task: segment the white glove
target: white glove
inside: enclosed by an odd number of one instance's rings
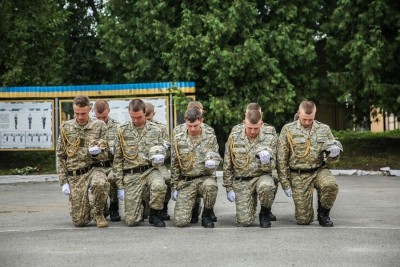
[[[160,164],[164,163],[165,157],[163,155],[159,154],[155,155],[154,154],[151,158],[153,163]]]
[[[271,155],[267,150],[263,150],[258,153],[260,160],[262,164],[268,164],[270,161]]]
[[[330,154],[329,156],[333,158],[337,157],[340,153],[340,148],[338,146],[334,145],[330,148],[329,147]]]
[[[287,197],[291,197],[292,195],[292,189],[290,188],[286,189],[284,189],[284,191]]]
[[[89,148],[89,153],[92,155],[96,155],[100,154],[102,150],[98,146],[94,146],[94,147]]]
[[[173,201],[177,201],[178,195],[179,195],[179,191],[175,190],[172,192],[171,198]]]
[[[125,196],[124,189],[118,189],[117,192],[117,198],[122,201],[123,201]]]
[[[69,183],[65,183],[62,187],[62,193],[66,194],[64,195],[68,195],[72,192],[70,192],[70,188]]]
[[[227,193],[227,197],[228,201],[233,202],[235,201],[235,192],[232,190]]]
[[[112,147],[110,147],[110,152],[113,156],[115,152],[115,149],[112,145]]]
[[[217,164],[216,165],[216,161],[211,159],[207,160],[205,163],[205,167],[208,169],[215,169]]]

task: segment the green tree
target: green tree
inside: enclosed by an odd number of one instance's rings
[[[2,86],[51,85],[59,84],[62,80],[62,68],[65,56],[64,45],[64,38],[66,34],[62,27],[65,19],[61,6],[56,1],[48,0],[37,1],[29,0],[17,0],[13,1],[0,1],[0,78]]]
[[[167,81],[188,80],[196,82],[196,95],[208,111],[206,120],[214,126],[219,133],[226,134],[233,125],[241,121],[246,104],[257,101],[261,104],[266,115],[265,120],[273,124],[282,123],[286,117],[292,117],[300,98],[316,98],[318,85],[316,62],[316,43],[318,31],[318,21],[321,15],[321,3],[317,1],[301,3],[290,1],[250,1],[246,0],[224,1],[220,0],[208,1],[154,1],[146,0],[129,3],[119,0],[110,0],[106,5],[106,10],[100,26],[101,44],[100,57],[115,74],[115,79],[133,82],[142,81],[167,80]]]
[[[359,123],[366,119],[368,121],[372,107],[378,107],[385,111],[400,115],[400,64],[400,3],[396,1],[377,0],[373,1],[356,1],[344,0],[336,2],[336,7],[324,29],[327,34],[327,59],[329,63],[329,72],[328,76],[332,87],[337,93],[339,101],[348,105],[355,117],[355,122]],[[369,127],[369,123],[363,126]]]
[[[100,62],[95,52],[100,48],[99,37],[97,31],[97,27],[100,22],[100,14],[103,10],[103,1],[93,0],[88,0],[84,1],[78,0],[62,0],[67,20],[63,26],[68,32],[68,34],[64,44],[66,53],[66,57],[64,61],[63,72],[63,84],[98,84],[105,83],[112,79],[110,73],[106,69],[105,64]]]

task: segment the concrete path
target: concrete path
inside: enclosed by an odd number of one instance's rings
[[[300,226],[295,223],[293,200],[285,196],[280,187],[272,210],[278,219],[269,229],[258,228],[258,218],[251,227],[239,228],[234,225],[235,208],[233,204],[227,201],[225,191],[219,178],[219,191],[215,210],[218,220],[214,229],[204,229],[200,223],[183,228],[174,227],[172,221],[167,221],[167,227],[162,229],[149,226],[147,219],[138,227],[128,228],[124,222],[110,223],[110,227],[102,229],[96,228],[94,223],[82,228],[76,228],[72,225],[68,212],[68,199],[62,193],[55,174],[34,179],[24,179],[8,183],[5,177],[0,177],[0,209],[0,266],[400,266],[400,178],[395,176],[367,175],[336,176],[340,191],[331,215],[335,228],[323,228],[315,222],[308,226]],[[171,216],[173,214],[174,202],[170,201],[169,207]],[[123,214],[123,203],[119,205]]]

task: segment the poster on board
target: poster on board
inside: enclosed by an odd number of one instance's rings
[[[114,119],[121,123],[127,121],[131,120],[128,109],[129,104],[132,99],[101,99],[107,101],[110,108],[110,112],[109,116]],[[169,128],[168,105],[167,97],[145,97],[141,98],[144,102],[148,102],[154,105],[155,113],[154,120],[165,124]],[[65,121],[74,118],[74,114],[72,106],[72,100],[61,100],[60,103],[60,122]],[[93,106],[97,99],[90,99],[90,101],[92,108],[90,112],[90,117],[95,119],[95,114],[93,108]]]
[[[22,101],[0,102],[0,149],[8,150],[15,149],[39,149],[50,150],[54,149],[53,124],[53,111],[54,101],[51,100],[47,101]]]

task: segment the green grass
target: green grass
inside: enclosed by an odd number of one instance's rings
[[[329,165],[334,169],[349,169],[372,170],[378,170],[383,167],[389,167],[392,169],[400,169],[400,130],[396,130],[381,133],[361,132],[352,132],[348,131],[334,132],[335,137],[342,142],[344,150],[338,163]],[[0,175],[5,175],[28,172],[27,174],[51,174],[56,173],[56,160],[54,151],[0,151]]]

